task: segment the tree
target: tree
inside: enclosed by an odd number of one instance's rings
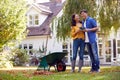
[[[0,51],[2,50],[4,46],[9,46],[7,45],[12,44],[16,42],[17,41],[21,40],[25,35],[26,31],[25,32],[26,28],[26,19],[25,15],[26,11],[26,7],[25,0],[0,0]]]
[[[61,18],[60,16],[57,20],[59,21],[52,26],[55,26],[56,27],[57,33],[57,38],[60,40],[64,40],[69,38],[70,37],[69,33],[70,34],[71,20],[72,13],[73,15],[75,13],[80,14],[80,11],[83,9],[87,9],[88,10],[90,15],[95,18],[96,14],[96,8],[97,10],[96,6],[96,2],[95,1],[97,0],[66,0],[65,5],[63,9],[63,14]]]
[[[120,26],[120,1],[118,0],[66,0],[65,7],[64,5],[63,14],[61,18],[60,16],[57,20],[59,21],[56,23],[52,25],[55,26],[57,31],[57,38],[60,40],[64,40],[69,38],[70,36],[71,19],[72,14],[76,13],[79,14],[81,9],[87,9],[90,16],[91,16],[96,19],[97,19],[97,20],[100,24],[101,32],[109,34],[109,30],[110,32],[112,27],[116,30],[118,30],[118,29]]]
[[[99,9],[98,10],[99,14],[97,15],[99,15],[98,20],[100,24],[101,29],[101,33],[102,32],[106,34],[109,34],[109,31],[110,33],[112,26],[116,33],[120,26],[120,1],[118,0],[99,0],[99,6],[98,4]]]

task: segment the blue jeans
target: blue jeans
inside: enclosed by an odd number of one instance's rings
[[[79,55],[79,59],[82,60],[83,60],[84,49],[85,47],[85,43],[83,39],[77,39],[73,40],[73,59],[71,60],[76,60],[78,49],[79,48],[80,48]]]
[[[100,65],[98,53],[98,49],[97,42],[93,42],[95,43],[85,43],[87,44],[88,52],[90,56],[92,68],[91,67],[91,71],[98,71],[100,67],[99,65]]]

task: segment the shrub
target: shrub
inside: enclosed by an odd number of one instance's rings
[[[10,60],[13,61],[13,65],[16,66],[22,66],[29,61],[29,55],[28,55],[26,50],[24,49],[17,49],[15,52],[15,56]]]
[[[9,51],[2,51],[4,52],[0,52],[0,68],[12,68],[13,66],[13,65],[12,61],[9,60],[13,57],[12,56]]]

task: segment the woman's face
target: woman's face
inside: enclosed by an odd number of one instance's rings
[[[80,18],[78,14],[76,14],[74,20],[76,21],[80,21]]]

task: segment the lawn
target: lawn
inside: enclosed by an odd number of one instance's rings
[[[0,80],[120,80],[120,67],[103,67],[102,66],[101,71],[100,73],[88,73],[89,69],[90,68],[83,68],[81,73],[76,73],[78,72],[72,73],[71,74],[70,70],[68,70],[64,72],[57,72],[53,71],[49,72],[38,71],[32,70],[1,70],[0,73]]]

